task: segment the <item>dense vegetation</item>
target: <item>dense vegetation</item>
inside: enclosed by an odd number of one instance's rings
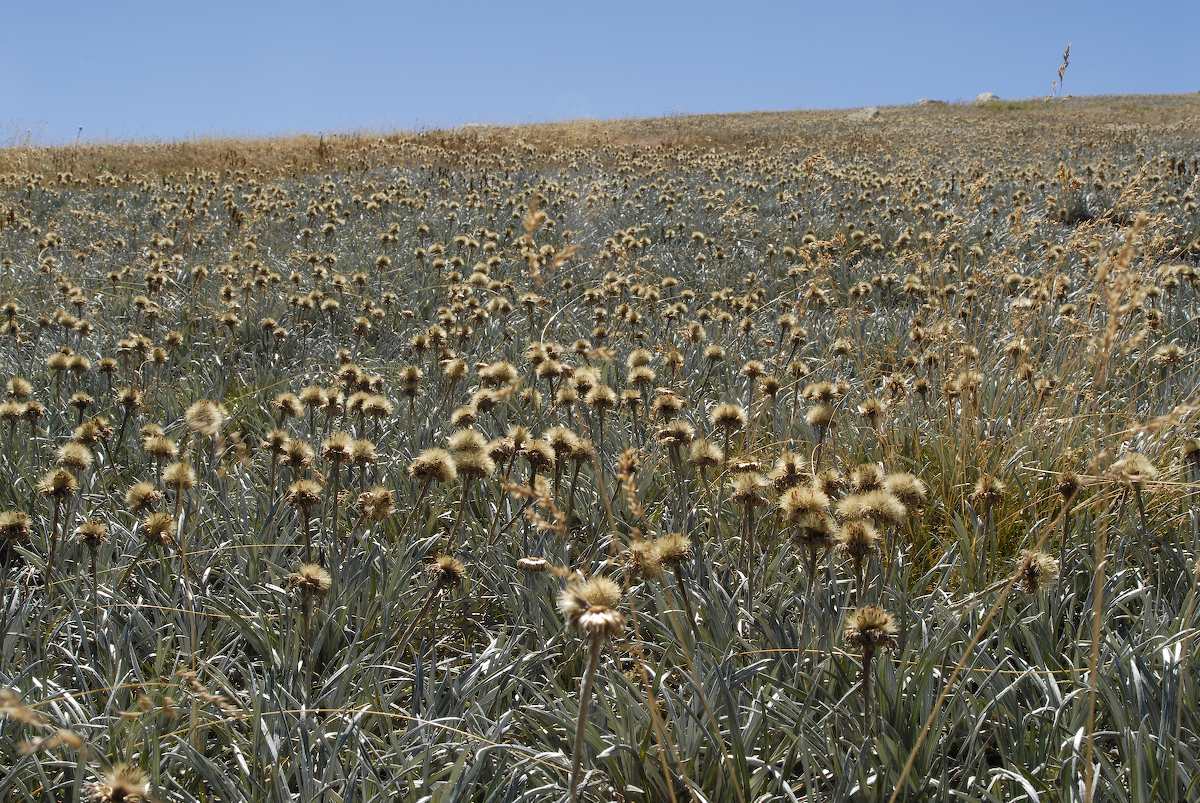
[[[0,156],[0,476],[0,800],[595,800],[659,801],[1194,800],[1200,796],[1197,630],[1200,329],[1200,100],[1126,99],[892,109],[859,124],[839,113],[759,115],[271,142],[9,151]]]

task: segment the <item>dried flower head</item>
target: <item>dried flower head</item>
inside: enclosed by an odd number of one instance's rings
[[[97,548],[108,541],[109,533],[107,526],[101,522],[93,519],[86,519],[75,530],[75,540],[93,550]]]
[[[170,513],[162,512],[158,512],[150,514],[142,520],[143,537],[148,546],[166,546],[173,542],[176,528],[175,520]]]
[[[722,403],[713,408],[709,415],[710,423],[715,427],[728,431],[739,430],[745,427],[747,422],[747,416],[745,410],[739,405],[731,403]]]
[[[620,601],[621,594],[619,586],[607,578],[595,577],[590,579],[573,581],[559,594],[558,605],[568,625],[579,630],[589,636],[604,638],[617,636],[623,631],[624,617],[616,608]]]
[[[329,572],[319,565],[311,563],[300,564],[295,572],[291,573],[287,578],[288,584],[293,589],[310,594],[315,597],[322,597],[329,591],[332,585],[332,578]]]
[[[187,462],[177,462],[169,465],[162,471],[162,480],[167,487],[177,491],[185,491],[194,487],[196,479],[195,472]]]
[[[460,585],[465,575],[465,567],[462,562],[450,555],[438,555],[429,566],[428,571],[436,589],[441,590],[454,588]]]
[[[191,431],[204,436],[213,437],[218,435],[228,418],[228,413],[222,404],[212,400],[202,399],[195,402],[186,409],[184,416],[185,423]]]
[[[94,803],[145,803],[150,800],[149,782],[145,773],[140,769],[124,763],[119,763],[98,776],[98,780],[87,785],[85,789],[89,799]]]
[[[431,448],[423,451],[413,459],[409,466],[408,471],[409,476],[421,482],[428,482],[435,481],[441,483],[452,482],[457,476],[457,467],[454,459],[448,451],[436,448]]]
[[[662,560],[655,548],[654,542],[639,538],[632,541],[624,554],[625,566],[632,575],[650,579],[660,576],[662,572]]]
[[[73,495],[78,489],[78,480],[69,470],[58,468],[47,472],[37,486],[38,492],[43,496],[57,500],[63,500]]]
[[[161,500],[162,494],[154,485],[148,482],[138,482],[128,489],[125,496],[126,505],[132,513],[137,514]]]
[[[0,513],[0,538],[7,542],[23,542],[27,540],[30,534],[31,520],[28,514],[22,511],[11,510]]]
[[[672,568],[678,567],[682,562],[691,558],[693,547],[692,541],[682,533],[672,532],[659,537],[653,543],[653,547],[662,563]]]
[[[1052,582],[1059,576],[1059,565],[1057,560],[1044,552],[1025,549],[1020,552],[1016,573],[1017,577],[1016,587],[1025,593],[1034,594],[1047,584]]]
[[[1110,471],[1118,479],[1131,485],[1138,486],[1146,482],[1151,482],[1158,478],[1159,473],[1157,469],[1144,454],[1132,452],[1112,464]]]
[[[848,616],[844,630],[844,638],[847,643],[863,651],[872,653],[880,649],[889,649],[895,647],[898,630],[893,618],[887,611],[877,605],[867,605],[853,610]]]
[[[289,485],[287,493],[287,501],[293,506],[307,511],[321,501],[324,489],[321,484],[313,480],[297,480]]]
[[[999,479],[987,474],[983,474],[978,479],[970,498],[971,503],[986,511],[1000,502],[1007,490],[1006,484]]]
[[[928,488],[923,481],[911,474],[902,472],[888,474],[883,483],[883,488],[895,497],[910,511],[919,511],[924,507],[928,496]]]

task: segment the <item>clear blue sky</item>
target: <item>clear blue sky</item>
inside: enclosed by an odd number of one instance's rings
[[[848,0],[821,3],[593,0],[561,3],[344,0],[274,2],[13,0],[0,14],[0,145],[29,136],[39,142],[72,142],[81,126],[83,140],[169,139],[203,136],[423,128],[480,121],[505,122],[907,103],[922,97],[964,99],[989,89],[1006,98],[1046,94],[1065,42],[1073,43],[1065,93],[1078,94],[1200,91],[1199,0],[1135,3],[1078,2],[891,2]]]

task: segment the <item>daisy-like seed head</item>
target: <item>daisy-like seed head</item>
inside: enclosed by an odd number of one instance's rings
[[[830,498],[819,489],[809,486],[800,485],[790,488],[781,495],[778,502],[780,513],[784,520],[791,524],[796,524],[809,515],[825,516],[831,504]]]
[[[873,463],[865,463],[857,466],[850,472],[850,485],[853,492],[862,493],[878,490],[883,487],[884,477],[884,471],[880,465]]]
[[[93,461],[93,454],[87,447],[80,443],[72,441],[64,444],[57,450],[56,461],[59,466],[74,471],[82,471],[90,467]]]
[[[87,519],[75,529],[75,540],[91,549],[95,549],[108,541],[109,532],[107,527],[102,522],[92,519]]]
[[[669,422],[657,431],[656,436],[658,441],[669,448],[678,448],[690,445],[695,436],[695,430],[689,423],[681,419],[676,419]]]
[[[560,459],[568,457],[578,441],[578,436],[571,430],[563,426],[556,426],[547,430],[543,435],[543,440],[549,443],[556,456]]]
[[[363,517],[372,521],[381,521],[392,515],[395,511],[395,495],[391,489],[381,486],[376,486],[361,493],[358,498],[358,506]]]
[[[321,484],[313,480],[302,479],[293,482],[289,485],[287,493],[287,502],[293,506],[304,510],[308,510],[320,502],[324,490]]]
[[[560,593],[558,604],[567,624],[589,636],[604,638],[617,636],[623,631],[624,617],[616,608],[620,601],[621,593],[618,584],[606,578],[596,577],[587,580],[573,581]]]
[[[100,774],[97,781],[86,785],[85,790],[91,803],[147,803],[150,799],[149,783],[146,774],[140,769],[124,763],[117,763],[109,770]]]
[[[455,432],[448,440],[448,448],[457,458],[464,454],[483,453],[487,447],[489,441],[480,433],[473,429],[463,429]]]
[[[338,431],[331,434],[322,444],[322,457],[335,465],[351,461],[353,454],[353,439],[347,432]]]
[[[599,412],[603,412],[613,409],[617,403],[617,394],[607,385],[600,384],[591,388],[584,397],[584,402]]]
[[[590,439],[579,437],[574,444],[570,456],[571,460],[577,463],[583,463],[592,460],[596,454],[595,446]]]
[[[289,392],[285,392],[277,395],[273,400],[272,407],[275,412],[282,420],[291,417],[298,417],[303,415],[303,405],[299,397]]]
[[[453,410],[450,417],[451,424],[456,427],[468,427],[476,422],[478,415],[478,410],[472,405],[464,405]]]
[[[928,494],[928,489],[925,483],[913,475],[908,473],[899,472],[888,474],[883,483],[883,488],[894,496],[910,511],[921,510],[925,505]]]
[[[229,416],[223,405],[213,400],[202,399],[195,402],[186,409],[184,416],[185,423],[191,431],[204,436],[213,437],[219,434]]]
[[[486,452],[481,451],[477,452],[466,452],[456,453],[455,460],[458,474],[467,479],[482,479],[490,476],[494,473],[496,466],[495,462]]]
[[[898,630],[893,618],[889,613],[879,606],[869,605],[854,609],[848,617],[844,630],[844,638],[847,643],[866,652],[873,652],[880,649],[889,649],[895,646]]]
[[[643,539],[638,539],[631,542],[625,553],[625,564],[633,574],[648,579],[654,579],[662,574],[662,563],[660,555],[656,550],[653,542]]]
[[[692,556],[693,545],[691,540],[681,533],[673,532],[659,537],[653,542],[653,546],[661,562],[673,568]]]
[[[187,462],[177,462],[169,465],[162,472],[163,483],[168,487],[177,491],[185,491],[190,489],[194,486],[196,479],[195,472]]]
[[[1194,468],[1200,468],[1200,438],[1190,438],[1185,440],[1180,448],[1180,453],[1185,463],[1189,464]]]
[[[6,387],[7,392],[10,397],[16,400],[26,400],[31,396],[33,391],[32,384],[27,380],[18,376],[14,376],[8,380]]]
[[[143,536],[148,545],[165,546],[173,542],[176,528],[174,519],[171,514],[163,512],[149,514],[142,522]]]
[[[752,471],[736,473],[730,481],[731,497],[734,503],[747,507],[756,507],[766,504],[766,498],[763,490],[771,485],[762,475]]]
[[[808,471],[806,462],[800,456],[786,449],[781,456],[776,460],[772,470],[768,475],[778,493],[782,493],[801,484],[804,480]]]
[[[301,439],[290,439],[284,444],[282,462],[294,470],[304,469],[310,466],[314,458],[313,448]]]
[[[713,426],[727,431],[739,430],[745,427],[747,420],[746,412],[740,405],[729,403],[722,403],[713,408],[709,415],[710,422]]]
[[[535,573],[541,573],[549,570],[550,564],[544,558],[527,556],[517,559],[516,566],[524,571]]]
[[[462,562],[450,555],[438,555],[427,569],[436,588],[440,590],[453,588],[460,585],[465,575],[465,567]]]
[[[1059,575],[1059,562],[1045,552],[1023,549],[1020,554],[1017,565],[1017,588],[1025,593],[1034,594],[1047,584],[1054,581]]]
[[[409,476],[421,482],[435,481],[439,483],[452,482],[458,474],[455,460],[447,450],[436,448],[431,448],[423,451],[415,457],[408,467]]]
[[[1080,489],[1080,479],[1073,471],[1065,471],[1059,478],[1057,485],[1058,492],[1063,499],[1067,501],[1073,499]]]
[[[69,471],[62,468],[50,470],[45,474],[37,486],[38,492],[45,497],[62,500],[72,496],[78,489],[78,479]]]
[[[1159,473],[1157,469],[1144,454],[1132,452],[1113,463],[1110,470],[1113,475],[1120,480],[1134,486],[1139,486],[1144,483],[1153,481],[1158,478]]]
[[[374,464],[378,458],[378,454],[374,443],[367,438],[353,440],[351,446],[351,461],[357,466],[361,467]]]
[[[153,458],[160,461],[172,460],[178,455],[178,449],[173,441],[160,433],[147,435],[143,442],[143,449],[149,457]]]
[[[0,513],[0,539],[11,542],[22,542],[28,539],[31,526],[31,520],[28,514],[22,511],[11,510]]]
[[[1006,484],[1001,480],[985,473],[979,477],[970,498],[972,503],[985,510],[989,509],[999,503],[1007,490]]]
[[[300,565],[297,570],[289,575],[287,579],[289,586],[296,590],[305,592],[317,597],[322,597],[331,589],[332,579],[330,573],[318,564],[306,563]]]
[[[815,429],[821,429],[830,426],[833,420],[835,412],[831,405],[822,403],[813,406],[808,409],[805,415],[805,420],[807,424]]]
[[[857,563],[861,562],[873,551],[878,550],[879,535],[873,524],[866,520],[853,520],[845,523],[838,528],[836,536],[837,546]]]
[[[137,514],[152,506],[161,500],[162,494],[154,485],[148,482],[138,482],[128,489],[125,496],[125,502],[131,513]]]
[[[533,473],[543,473],[554,467],[555,462],[555,452],[551,445],[543,440],[535,439],[527,442],[522,453]]]
[[[654,400],[651,404],[652,411],[662,420],[667,420],[672,416],[678,414],[684,405],[683,400],[673,391],[663,388],[656,389]]]
[[[689,462],[700,468],[710,468],[721,464],[724,460],[723,450],[715,444],[702,438],[694,440],[689,450]]]

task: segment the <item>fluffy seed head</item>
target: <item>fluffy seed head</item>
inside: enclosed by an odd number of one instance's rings
[[[482,434],[473,429],[462,429],[457,431],[449,438],[448,445],[449,450],[458,458],[463,454],[483,453],[487,447],[488,441]]]
[[[722,449],[710,441],[701,438],[694,441],[689,450],[689,461],[699,468],[710,468],[721,464],[724,460],[724,454]]]
[[[11,510],[0,513],[0,538],[12,542],[23,542],[29,537],[31,522],[29,515],[22,511],[15,511]]]
[[[322,499],[323,489],[321,484],[313,480],[302,479],[293,482],[288,486],[287,499],[292,506],[305,510],[312,508]]]
[[[809,515],[825,516],[832,502],[827,495],[817,488],[802,485],[788,489],[779,499],[778,506],[783,519],[790,524],[797,524],[805,517]]]
[[[322,597],[331,589],[332,579],[330,573],[318,564],[306,563],[300,565],[295,572],[291,573],[287,578],[289,586],[298,591],[305,592],[317,597]]]
[[[713,408],[709,416],[711,424],[715,427],[728,431],[739,430],[746,426],[747,418],[746,413],[740,405],[729,403],[722,403]]]
[[[59,466],[74,471],[83,471],[92,465],[93,459],[92,453],[87,447],[80,443],[72,441],[64,444],[57,450],[56,461]]]
[[[1134,486],[1138,486],[1145,482],[1154,481],[1158,476],[1159,472],[1145,455],[1136,452],[1132,452],[1113,463],[1110,470],[1112,474],[1120,480]]]
[[[660,560],[665,564],[674,568],[691,557],[693,546],[691,540],[681,533],[673,532],[657,538],[653,543],[654,548]]]
[[[1058,561],[1045,552],[1025,549],[1020,552],[1017,565],[1017,580],[1016,587],[1025,593],[1034,594],[1047,584],[1052,582],[1059,576],[1059,566]]]
[[[486,452],[464,452],[456,453],[455,460],[458,473],[466,479],[482,479],[490,476],[494,473],[496,466],[495,462]]]
[[[608,578],[596,577],[587,580],[570,582],[560,594],[558,604],[568,625],[590,636],[604,638],[618,635],[623,631],[624,617],[616,608],[620,601],[621,594],[619,586]]]
[[[75,530],[75,540],[91,549],[95,549],[108,541],[108,529],[102,522],[92,519],[88,519],[81,523]]]
[[[185,422],[189,429],[197,434],[214,437],[219,433],[228,418],[228,414],[224,406],[215,401],[204,399],[195,402],[186,409],[184,416]]]
[[[125,496],[126,505],[132,513],[137,514],[161,500],[162,494],[154,485],[148,482],[138,482],[128,489]]]
[[[893,495],[910,511],[923,509],[928,495],[928,489],[923,481],[911,474],[901,472],[887,475],[883,484],[884,489]]]
[[[149,784],[145,773],[140,769],[124,763],[117,763],[109,770],[100,774],[98,780],[86,786],[86,792],[90,801],[94,803],[145,803],[150,800]]]
[[[61,467],[47,472],[38,484],[38,492],[43,496],[57,500],[63,500],[73,495],[78,490],[78,482],[75,476],[69,471]]]
[[[431,448],[423,451],[410,463],[408,470],[409,476],[421,482],[435,481],[441,483],[452,482],[457,476],[457,469],[455,460],[447,450],[436,448]]]
[[[427,569],[436,588],[440,590],[453,588],[458,586],[465,575],[465,567],[462,562],[450,555],[439,555]]]
[[[866,653],[872,653],[879,649],[889,649],[895,646],[898,629],[892,616],[880,606],[868,605],[855,609],[848,617],[844,631],[844,637],[847,643],[862,650]]]
[[[168,545],[174,540],[175,528],[175,521],[171,514],[163,512],[149,514],[142,522],[143,535],[147,544],[155,546],[163,546]]]
[[[194,486],[196,479],[195,472],[187,462],[177,462],[169,465],[162,472],[163,483],[168,487],[178,491],[185,491],[190,489]]]

